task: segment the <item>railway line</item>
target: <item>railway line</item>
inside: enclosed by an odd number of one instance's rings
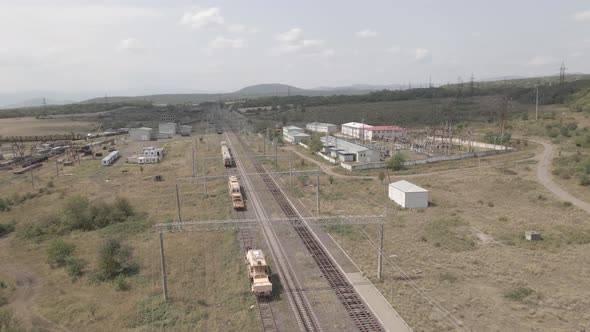
[[[281,281],[281,285],[285,291],[289,303],[298,326],[301,331],[322,331],[317,319],[307,299],[302,291],[302,287],[296,277],[293,269],[277,236],[269,222],[262,204],[254,192],[254,190],[249,190],[248,202],[246,208],[254,210],[261,224],[262,233],[268,245],[273,261],[273,266],[278,274]],[[279,331],[275,313],[273,309],[273,303],[272,299],[257,298],[257,304],[264,331]],[[241,160],[235,160],[236,169],[228,169],[228,175],[232,173],[234,175],[247,174]],[[245,187],[254,188],[248,177],[240,177],[242,183]],[[244,240],[250,237],[249,231],[239,233],[244,247]],[[233,147],[228,135],[225,132],[226,141],[233,151],[236,151]],[[244,211],[234,211],[234,216],[241,217],[246,216],[239,214]],[[251,158],[254,163],[256,161]]]
[[[382,326],[366,306],[345,276],[336,265],[305,223],[302,217],[293,206],[271,176],[261,164],[253,158],[249,157],[252,163],[283,212],[291,222],[296,232],[310,253],[325,278],[335,293],[356,326],[361,331],[383,331]],[[247,155],[251,156],[252,152],[232,127],[232,131],[244,151]],[[305,329],[311,331],[316,329]],[[310,307],[309,312],[312,312]]]

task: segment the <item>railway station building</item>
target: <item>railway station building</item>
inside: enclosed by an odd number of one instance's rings
[[[297,144],[305,140],[310,138],[311,136],[305,133],[303,129],[295,126],[287,126],[282,128],[283,136],[283,141],[295,144]]]

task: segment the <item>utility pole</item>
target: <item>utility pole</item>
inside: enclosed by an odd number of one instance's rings
[[[381,280],[382,274],[382,265],[383,245],[383,230],[384,226],[382,222],[379,226],[380,226],[379,237],[379,249],[378,260],[377,277],[380,281]]]
[[[178,218],[179,226],[182,227],[181,225],[182,221],[181,214],[180,200],[179,195],[178,184],[176,184],[176,198],[178,214]]]
[[[535,121],[539,120],[538,119],[538,112],[539,96],[539,90],[538,86],[535,86],[536,90],[536,99],[535,116]]]
[[[168,297],[167,282],[166,270],[165,261],[164,251],[163,238],[163,234],[161,231],[159,234],[160,251],[161,259],[162,285],[163,283],[163,294],[164,302],[167,302]]]
[[[59,176],[59,170],[58,161],[57,158],[55,162],[56,166],[56,176]]]
[[[28,167],[30,167],[30,172],[32,187],[33,192],[35,189],[34,180],[33,173],[33,169],[32,165]]]
[[[192,163],[193,177],[197,176],[196,175],[195,162],[195,150],[193,147],[192,152]]]
[[[289,161],[289,179],[290,187],[292,187],[292,160],[290,156]]]
[[[320,191],[320,184],[319,175],[316,176],[317,181],[316,190],[316,209],[318,217],[320,216],[320,199],[319,195]]]
[[[207,172],[206,167],[206,160],[204,157],[203,162],[203,180],[204,192],[204,196],[207,197],[207,183],[206,185],[207,180],[206,176]]]

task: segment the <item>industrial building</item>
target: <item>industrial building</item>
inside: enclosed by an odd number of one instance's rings
[[[137,156],[127,157],[127,163],[146,164],[154,164],[159,163],[160,159],[159,157]]]
[[[331,136],[326,136],[320,138],[324,147],[321,152],[330,157],[345,162],[362,162],[366,163],[371,162],[380,162],[380,155],[379,151],[372,150],[366,147]]]
[[[142,128],[133,128],[129,130],[129,135],[130,139],[134,140],[145,141],[149,141],[155,139],[155,134],[152,128],[144,127],[140,127]]]
[[[179,127],[179,131],[182,137],[183,136],[190,136],[190,135],[192,131],[192,126],[190,125],[180,125]]]
[[[327,133],[329,134],[337,131],[337,125],[332,124],[328,123],[315,122],[311,123],[306,124],[306,130],[307,130],[320,133]]]
[[[379,140],[388,139],[405,136],[407,133],[407,129],[397,126],[374,126],[365,129],[365,140]]]
[[[429,191],[416,185],[404,180],[403,180],[392,183],[389,184],[389,198],[399,205],[404,208],[428,208],[428,199]]]
[[[341,131],[343,135],[351,137],[358,139],[363,139],[363,138],[366,134],[365,135],[366,130],[374,126],[356,122],[350,122],[341,125]]]
[[[311,136],[305,133],[303,129],[295,126],[287,126],[282,128],[283,136],[283,141],[295,144],[297,144],[305,140],[310,138]]]
[[[168,122],[170,123],[159,123],[159,127],[158,136],[160,138],[171,138],[176,134],[177,128],[177,124],[172,122]]]

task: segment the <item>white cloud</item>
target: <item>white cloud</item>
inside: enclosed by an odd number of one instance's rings
[[[376,37],[378,34],[378,32],[374,30],[368,29],[363,29],[365,30],[357,31],[355,34],[356,37],[363,38],[369,38]]]
[[[573,14],[572,17],[575,21],[581,22],[586,21],[590,21],[590,10],[588,10],[586,11],[578,12]]]
[[[121,40],[118,45],[117,50],[124,52],[135,53],[139,53],[145,50],[145,48],[142,43],[138,39],[134,38],[126,38],[128,39]]]
[[[559,59],[556,58],[551,56],[535,56],[526,63],[527,66],[541,66],[559,62]]]
[[[476,31],[475,32],[471,32],[471,37],[476,38],[480,37],[481,35],[481,33]]]
[[[327,50],[322,50],[318,52],[312,53],[308,53],[303,55],[303,56],[313,58],[327,58],[331,57],[335,55],[335,51],[332,49],[325,49]]]
[[[422,48],[418,48],[414,50],[414,58],[419,61],[426,61],[430,60],[432,56],[430,50]]]
[[[238,24],[232,24],[228,26],[228,31],[234,33],[254,34],[258,32],[258,29],[254,27],[249,27],[244,25]]]
[[[399,46],[396,45],[392,46],[387,49],[386,48],[386,52],[393,54],[399,54],[401,51],[401,47]]]
[[[185,25],[196,29],[209,28],[221,26],[225,24],[225,19],[221,15],[221,10],[217,7],[213,7],[203,10],[193,10],[185,13],[182,17],[179,22],[180,25]]]
[[[288,43],[294,43],[299,41],[304,38],[303,37],[302,29],[298,28],[292,28],[292,29],[277,35],[276,38],[279,42]]]
[[[207,50],[211,50],[231,48],[237,49],[239,48],[243,48],[247,46],[247,42],[245,39],[241,38],[232,38],[222,37],[218,37],[208,43]]]
[[[323,54],[326,50],[321,49],[324,41],[316,39],[305,39],[301,28],[293,28],[285,32],[278,34],[275,38],[279,43],[273,48],[272,53],[275,55],[294,53],[301,53],[308,56],[312,55]]]

